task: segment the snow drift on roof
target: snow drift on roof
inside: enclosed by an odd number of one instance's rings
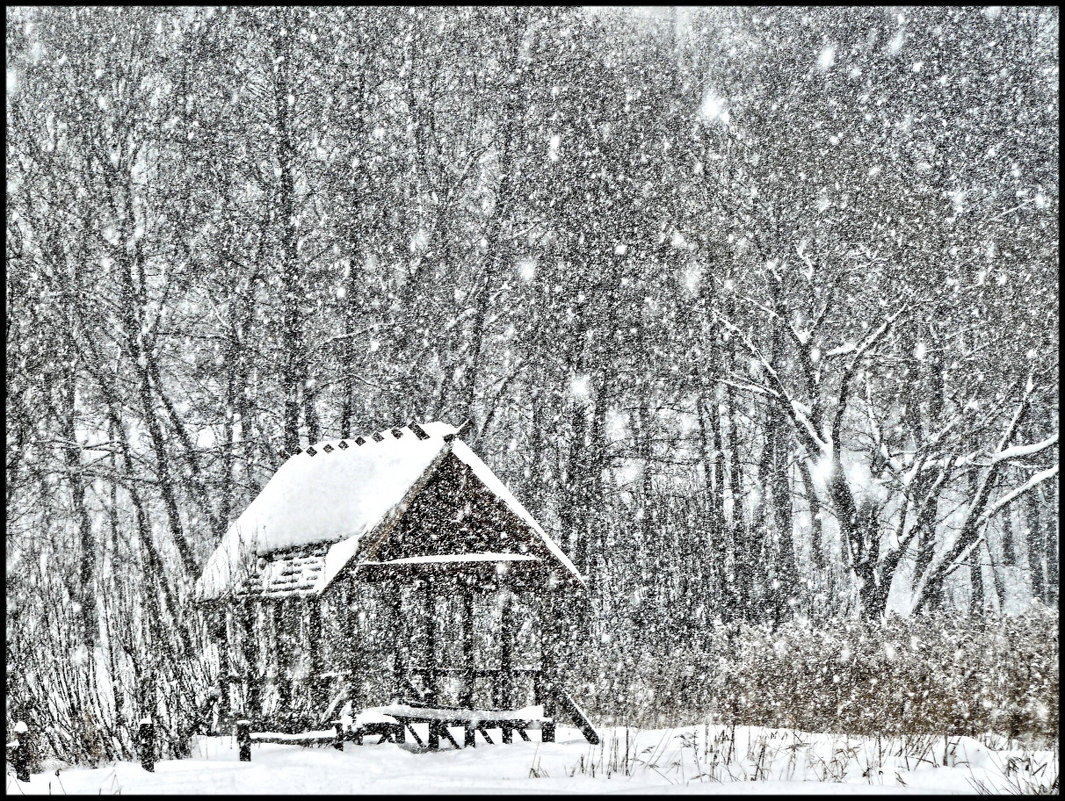
[[[353,553],[361,536],[373,530],[395,508],[441,452],[445,443],[443,437],[457,430],[444,422],[421,424],[427,438],[421,439],[408,428],[398,429],[401,435],[398,439],[387,429],[381,442],[367,436],[361,446],[350,440],[325,441],[289,458],[228,530],[205,566],[196,588],[200,598],[219,598],[243,576],[235,574],[255,555],[319,543],[334,543],[345,539],[346,551]]]

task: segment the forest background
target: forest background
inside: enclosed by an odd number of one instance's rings
[[[314,442],[422,420],[472,421],[466,438],[587,574],[591,601],[582,619],[584,695],[596,715],[660,719],[697,712],[781,725],[1056,731],[1058,555],[1058,10],[1054,8],[594,9],[564,8],[38,8],[6,11],[7,654],[9,706],[35,710],[54,753],[79,761],[129,753],[140,683],[151,676],[177,743],[211,679],[185,666],[203,631],[189,604],[192,581],[223,532],[288,455]],[[897,671],[898,712],[872,678]]]

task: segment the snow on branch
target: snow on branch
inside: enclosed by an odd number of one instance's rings
[[[1058,443],[1058,434],[1056,431],[1054,434],[1041,442],[1024,445],[1018,445],[1001,450],[992,457],[991,465],[1005,460],[1021,458],[1039,453]]]
[[[977,522],[977,527],[983,525],[999,511],[1010,504],[1019,497],[1030,491],[1043,482],[1056,476],[1060,466],[1056,464],[1051,467],[1033,475],[1024,484],[1002,497],[983,512]]]
[[[778,397],[801,435],[805,437],[808,445],[826,455],[831,455],[832,445],[824,439],[809,419],[809,409],[793,399],[774,368],[757,347],[737,326],[727,319],[719,315],[717,319],[727,330],[736,335],[744,347],[758,363],[770,380]]]

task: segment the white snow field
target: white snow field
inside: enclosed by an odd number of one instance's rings
[[[411,745],[346,743],[344,753],[325,747],[253,744],[251,763],[240,763],[233,737],[201,737],[194,740],[191,759],[159,761],[153,774],[133,762],[120,762],[100,768],[67,768],[32,775],[30,783],[17,782],[9,768],[6,786],[7,794],[167,794],[508,793],[926,793],[1029,792],[1049,787],[1058,777],[1058,752],[988,748],[975,738],[931,736],[875,739],[751,727],[693,726],[658,730],[601,728],[602,745],[591,747],[576,729],[560,726],[556,743],[523,742],[489,745],[430,753]],[[453,730],[461,743],[461,729]]]

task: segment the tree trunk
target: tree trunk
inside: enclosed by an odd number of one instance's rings
[[[82,473],[83,468],[76,424],[76,373],[71,369],[64,393],[65,406],[63,418],[66,462],[76,520],[78,525],[80,558],[76,596],[82,608],[78,616],[81,625],[77,639],[91,649],[97,639],[97,610],[94,580],[96,550],[88,508],[86,502],[86,483]]]
[[[1044,559],[1047,553],[1047,543],[1045,537],[1047,530],[1043,525],[1041,510],[1045,504],[1045,497],[1040,487],[1027,495],[1024,506],[1026,528],[1025,532],[1027,557],[1031,586],[1032,597],[1045,602],[1047,597],[1047,576],[1044,564]]]
[[[289,455],[300,450],[300,399],[311,392],[306,385],[306,370],[301,303],[305,301],[299,260],[296,224],[295,169],[296,151],[289,99],[292,90],[291,69],[291,35],[278,36],[272,40],[275,66],[274,89],[274,143],[280,178],[277,206],[281,229],[282,317],[282,343],[283,351],[281,371],[284,402],[283,425],[285,450]],[[313,399],[305,397],[305,418],[313,411]],[[311,413],[306,421],[311,426],[314,417]]]

